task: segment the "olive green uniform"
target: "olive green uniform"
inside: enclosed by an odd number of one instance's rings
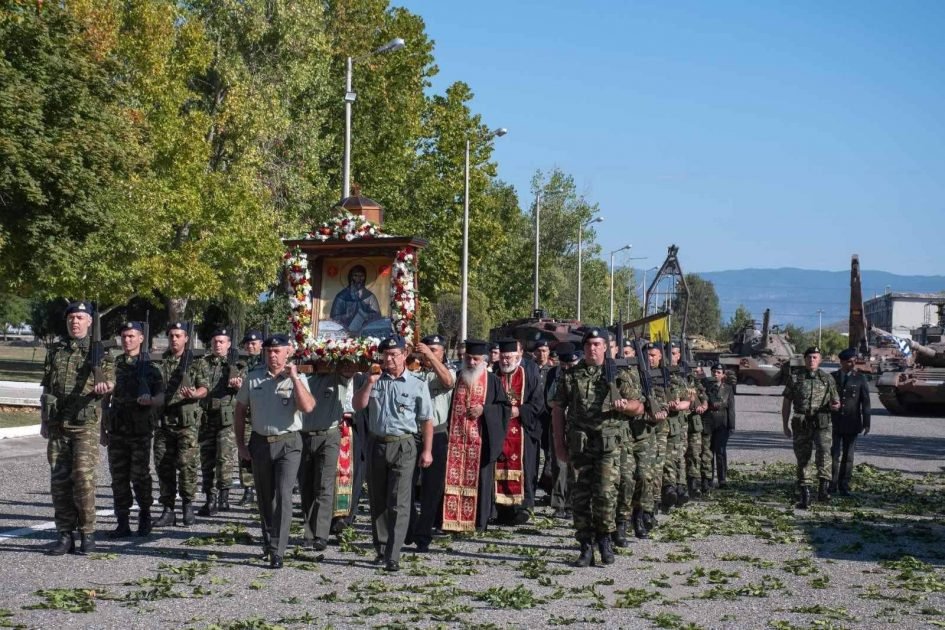
[[[227,358],[211,354],[202,358],[208,383],[208,395],[199,402],[203,411],[201,418],[198,435],[202,476],[203,491],[208,495],[208,500],[213,500],[218,491],[230,489],[235,445],[235,436],[233,428],[236,389],[229,386],[229,379],[239,373],[236,365],[232,371]]]
[[[830,406],[831,401],[838,401],[839,397],[834,379],[821,369],[813,370],[804,369],[796,372],[792,372],[783,392],[783,396],[791,401],[793,413],[791,421],[791,428],[793,435],[793,446],[797,462],[797,481],[799,486],[813,485],[814,478],[809,468],[813,451],[816,465],[816,478],[827,483],[832,479],[830,452],[832,441],[831,411]]]
[[[701,469],[703,436],[703,416],[694,410],[701,406],[707,404],[707,397],[705,389],[701,381],[693,374],[689,374],[687,380],[689,388],[694,394],[694,401],[687,416],[687,442],[685,454],[685,477],[690,480],[700,478]],[[679,482],[683,483],[682,470],[680,476]]]
[[[685,411],[670,412],[665,423],[657,424],[655,456],[656,460],[655,465],[656,473],[653,479],[653,497],[659,497],[661,493],[661,487],[675,487],[677,482],[678,458],[686,426]],[[672,372],[670,376],[669,392],[667,397],[669,401],[678,400],[688,400],[688,392],[686,383],[677,372]]]

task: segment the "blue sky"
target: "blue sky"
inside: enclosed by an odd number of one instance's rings
[[[680,245],[680,259],[686,272],[756,267],[792,267],[847,270],[851,253],[859,253],[863,268],[906,274],[945,274],[942,233],[945,204],[945,1],[733,2],[505,1],[393,0],[424,18],[440,71],[433,84],[438,93],[455,80],[468,82],[476,95],[472,105],[487,125],[508,127],[509,134],[495,142],[500,177],[516,186],[523,207],[531,204],[529,183],[534,170],[558,167],[574,176],[579,192],[600,205],[605,221],[597,231],[604,254],[632,243],[636,266],[660,264],[671,241]]]

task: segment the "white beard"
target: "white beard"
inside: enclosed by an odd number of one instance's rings
[[[500,366],[502,373],[506,374],[510,374],[518,368],[521,363],[521,358],[512,365],[508,367]]]
[[[482,375],[486,370],[486,363],[480,363],[477,367],[473,368],[469,367],[465,367],[461,370],[460,375],[467,388],[471,388],[477,384]]]

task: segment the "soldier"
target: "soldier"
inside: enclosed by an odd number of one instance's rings
[[[233,426],[235,407],[235,396],[242,382],[237,374],[238,366],[229,364],[231,333],[226,327],[214,330],[210,340],[211,352],[203,358],[208,382],[209,394],[200,402],[203,410],[198,434],[203,486],[206,502],[197,513],[202,516],[212,516],[220,510],[229,512],[229,491],[233,465],[234,435]]]
[[[102,443],[107,449],[117,523],[116,529],[109,534],[109,538],[117,539],[131,535],[129,520],[133,500],[132,489],[139,508],[137,535],[147,536],[153,528],[150,511],[152,503],[151,449],[155,411],[164,404],[164,383],[159,369],[150,362],[146,349],[142,348],[144,326],[139,322],[127,322],[122,326],[120,336],[123,354],[117,358],[115,365],[115,388],[111,395],[109,408],[102,424]]]
[[[833,412],[832,423],[832,444],[831,448],[832,466],[832,479],[828,492],[838,492],[842,496],[850,496],[850,484],[854,463],[854,445],[858,434],[867,435],[870,430],[871,411],[867,377],[855,369],[856,352],[852,349],[845,349],[839,355],[841,366],[833,375],[841,399],[841,410]]]
[[[783,431],[786,437],[793,438],[793,446],[797,462],[797,480],[800,497],[797,507],[806,510],[810,504],[810,489],[813,479],[808,470],[813,449],[815,453],[818,484],[818,500],[829,501],[828,487],[831,479],[831,471],[827,463],[827,456],[830,450],[832,438],[831,423],[831,412],[841,409],[835,381],[827,373],[820,369],[821,353],[817,346],[807,348],[804,354],[805,369],[792,373],[784,389],[782,409]]]
[[[574,473],[573,466],[562,462],[558,459],[554,449],[553,422],[549,432],[549,440],[552,446],[550,455],[552,480],[552,487],[550,505],[554,511],[552,515],[556,518],[571,520],[572,516],[570,490],[573,485]],[[548,409],[552,409],[556,394],[558,381],[562,374],[575,366],[580,361],[573,344],[566,342],[558,344],[555,353],[559,363],[553,367],[547,376],[545,396]],[[567,409],[563,409],[565,419],[567,419]],[[567,435],[567,425],[562,430]]]
[[[159,501],[164,509],[153,527],[163,527],[176,524],[175,501],[178,492],[181,498],[183,526],[188,527],[196,521],[192,503],[197,491],[197,469],[199,465],[198,434],[198,425],[201,412],[199,401],[208,394],[208,383],[204,362],[194,360],[188,347],[189,335],[188,323],[175,321],[167,329],[168,349],[163,354],[160,368],[165,386],[165,406],[160,415],[154,438],[154,458],[160,489]]]
[[[100,435],[99,412],[101,397],[113,391],[114,377],[111,362],[95,347],[88,333],[92,324],[92,306],[86,302],[71,302],[65,312],[68,340],[61,340],[52,347],[46,358],[43,380],[41,435],[48,440],[47,455],[51,471],[51,494],[59,540],[46,550],[47,555],[61,555],[75,551],[74,530],[78,528],[80,536],[80,555],[95,552],[95,471],[99,456],[98,443]]]
[[[666,445],[662,453],[663,466],[661,495],[663,512],[668,513],[676,506],[679,499],[677,491],[678,475],[681,460],[683,456],[688,432],[685,412],[689,409],[691,402],[691,394],[687,384],[679,370],[678,362],[681,355],[677,345],[673,342],[670,346],[670,372],[671,378],[669,412],[667,420]]]
[[[648,460],[649,464],[645,478],[649,479],[650,489],[648,495],[641,492],[641,496],[652,496],[653,504],[652,511],[648,511],[646,504],[641,507],[641,521],[647,531],[657,526],[655,513],[659,510],[663,476],[667,453],[668,436],[670,431],[669,415],[675,411],[680,387],[678,379],[674,379],[664,365],[663,356],[663,343],[648,343],[644,348],[647,354],[647,362],[661,401],[661,411],[667,414],[663,419],[653,418],[651,429],[653,433]],[[672,496],[673,504],[676,496]]]
[[[411,491],[414,469],[417,463],[416,433],[422,433],[422,451],[419,457],[419,465],[425,469],[432,464],[433,411],[426,383],[413,374],[406,371],[405,339],[398,334],[383,340],[378,347],[383,356],[383,372],[372,371],[356,391],[353,405],[355,410],[369,409],[368,427],[372,437],[368,482],[376,563],[384,562],[386,571],[393,572],[400,571],[399,559],[409,526]]]
[[[263,334],[257,330],[251,330],[246,332],[241,342],[242,347],[248,355],[245,362],[241,367],[239,383],[236,387],[238,391],[243,379],[248,372],[262,363],[262,353]],[[244,490],[243,494],[237,505],[246,505],[255,501],[253,478],[250,461],[239,459],[239,469],[240,485]],[[251,433],[245,432],[245,444],[247,444]],[[250,410],[247,408],[247,420],[250,420]]]
[[[263,544],[263,560],[268,559],[270,568],[281,569],[289,537],[292,512],[292,491],[297,477],[302,451],[302,440],[300,433],[303,415],[312,411],[317,405],[309,390],[307,379],[301,377],[295,364],[289,361],[291,344],[287,335],[275,334],[264,341],[265,363],[251,370],[244,378],[236,398],[234,428],[240,459],[251,459],[257,493]],[[245,440],[247,410],[251,410],[252,434],[247,447]]]
[[[622,356],[625,360],[632,361],[635,357],[635,350],[633,344],[633,340],[629,339],[624,339],[623,343],[622,352]]]
[[[416,543],[418,551],[425,552],[429,550],[434,528],[440,528],[442,524],[443,498],[446,476],[448,441],[448,423],[449,413],[456,373],[445,363],[444,340],[440,335],[429,335],[416,347],[421,356],[422,369],[416,374],[427,384],[433,409],[432,463],[429,467],[416,469],[414,487],[420,486],[420,509],[418,514],[412,500],[411,505],[411,540]]]
[[[724,370],[722,364],[716,364],[712,369],[712,379],[707,381],[705,387],[709,403],[706,423],[711,429],[710,447],[711,451],[708,479],[712,478],[711,461],[714,456],[719,488],[725,488],[727,473],[727,444],[730,433],[734,432],[736,422],[734,389],[725,377]]]
[[[640,415],[644,410],[640,388],[631,371],[617,368],[612,361],[607,360],[607,330],[592,327],[583,337],[585,358],[559,379],[553,407],[553,419],[556,455],[561,462],[573,462],[576,475],[572,490],[572,505],[577,539],[581,547],[581,554],[574,564],[579,567],[587,567],[595,562],[592,542],[596,542],[603,564],[614,563],[611,538],[615,528],[616,506],[623,424],[628,417]],[[565,407],[568,411],[568,435],[564,439]]]
[[[679,467],[677,477],[677,494],[680,504],[684,504],[688,499],[690,495],[694,498],[699,498],[701,494],[699,482],[700,473],[703,423],[703,415],[707,410],[708,402],[702,380],[696,370],[687,370],[683,374],[692,397],[689,412],[686,416],[686,430],[682,447],[684,452],[679,461]],[[678,357],[679,352],[677,348],[673,353],[677,356],[676,361],[680,361]],[[685,478],[687,485],[682,485]]]

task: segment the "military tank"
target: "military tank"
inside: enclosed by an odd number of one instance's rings
[[[739,384],[768,386],[779,385],[782,381],[782,369],[796,354],[786,334],[781,331],[779,327],[770,325],[770,309],[765,309],[760,332],[756,321],[751,321],[736,333],[728,352],[694,350],[695,359],[710,363],[718,362],[734,374]]]
[[[876,382],[877,389],[881,402],[890,413],[896,415],[926,414],[931,415],[945,415],[945,341],[943,341],[943,329],[945,329],[945,304],[938,304],[939,323],[934,326],[924,326],[912,332],[916,340],[901,340],[910,349],[914,357],[914,365],[899,372],[884,372]],[[896,339],[893,335],[874,327],[872,331],[890,339]]]
[[[501,326],[491,329],[489,335],[490,339],[495,340],[506,338],[514,338],[520,340],[524,348],[528,350],[533,347],[534,342],[541,340],[547,341],[552,350],[560,343],[569,342],[580,346],[585,326],[579,320],[559,319],[548,317],[543,309],[537,309],[532,313],[532,317],[506,321]]]

